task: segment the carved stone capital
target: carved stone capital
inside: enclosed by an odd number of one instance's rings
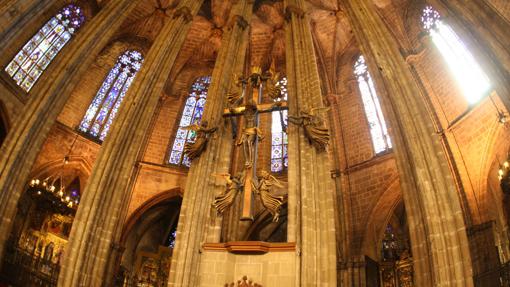
[[[175,19],[182,16],[185,22],[188,23],[192,21],[193,17],[189,8],[185,6],[181,7],[175,11],[172,18]]]
[[[249,25],[249,24],[243,16],[239,15],[234,15],[231,19],[229,23],[228,27],[232,29],[236,23],[242,30],[245,30]]]
[[[284,18],[285,16],[286,21],[290,21],[291,19],[292,14],[294,13],[297,17],[302,18],[304,17],[305,13],[302,9],[295,5],[291,4],[285,8]]]
[[[340,96],[338,94],[334,94],[330,93],[325,96],[326,104],[329,106],[338,104],[338,100]]]

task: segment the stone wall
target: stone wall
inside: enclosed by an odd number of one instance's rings
[[[261,255],[247,255],[233,254],[221,251],[203,251],[202,256],[200,270],[200,286],[206,287],[213,286],[223,286],[228,283],[236,282],[246,276],[255,283],[259,284],[265,287],[278,287],[297,286],[296,281],[299,276],[296,276],[296,263],[298,259],[295,252],[272,252]]]

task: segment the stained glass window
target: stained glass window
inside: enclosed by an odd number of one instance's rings
[[[356,62],[354,66],[354,73],[357,78],[358,84],[361,94],[365,112],[368,122],[374,150],[376,154],[383,152],[391,148],[392,144],[388,132],[377,94],[363,56],[361,55]]]
[[[194,131],[189,131],[182,128],[189,126],[194,123],[199,124],[201,119],[206,101],[207,93],[211,79],[211,76],[205,76],[197,79],[193,84],[190,90],[189,95],[186,100],[181,118],[174,142],[171,148],[169,163],[176,165],[183,165],[189,167],[191,163],[190,159],[183,153],[184,145],[188,142],[194,142],[196,136]]]
[[[78,129],[102,141],[106,136],[119,108],[122,101],[128,89],[132,83],[143,62],[143,57],[141,53],[137,51],[131,50],[123,53],[118,59],[114,66],[107,75],[95,97],[88,109]]]
[[[11,61],[5,69],[5,70],[24,91],[29,92],[32,87],[52,60],[80,27],[84,23],[85,18],[80,7],[73,4],[69,4],[62,9],[58,14],[50,19],[25,45]]]
[[[468,102],[471,104],[478,102],[489,90],[491,86],[488,78],[476,61],[475,59],[453,30],[441,20],[440,14],[429,5],[423,10],[422,19],[423,27],[431,36],[433,42],[438,49],[448,65],[454,77],[459,84]]]
[[[287,149],[288,145],[288,140],[286,132],[283,130],[282,125],[287,125],[287,110],[282,111],[272,111],[272,121],[271,132],[272,136],[271,155],[271,172],[281,172],[288,167],[288,153]],[[284,77],[276,84],[281,88],[282,92],[282,98],[287,101],[287,79],[288,78]]]

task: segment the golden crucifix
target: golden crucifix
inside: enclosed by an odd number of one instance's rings
[[[253,220],[253,183],[258,182],[256,171],[258,141],[264,138],[262,133],[259,128],[259,114],[275,111],[287,109],[287,102],[281,99],[282,95],[280,90],[276,85],[278,75],[271,71],[262,74],[260,67],[254,67],[250,76],[245,78],[239,77],[235,79],[242,90],[241,96],[235,93],[228,94],[229,107],[224,110],[223,117],[237,117],[244,116],[244,125],[241,131],[237,144],[242,146],[245,164],[243,172],[244,174],[242,207],[241,220]],[[271,103],[261,103],[263,90],[265,90],[269,95],[275,101]],[[240,105],[241,100],[245,103]],[[262,88],[265,84],[265,89]]]

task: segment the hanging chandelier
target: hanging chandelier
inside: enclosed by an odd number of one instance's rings
[[[30,180],[28,190],[27,192],[35,199],[53,209],[64,214],[73,214],[75,213],[80,201],[80,196],[78,190],[66,190],[65,184],[65,180],[63,171],[65,166],[69,160],[68,156],[66,156],[63,162],[62,169],[58,175],[48,177],[44,179],[35,178]]]
[[[498,177],[500,182],[500,186],[505,194],[510,194],[510,152],[507,156],[507,159],[502,163],[504,164],[500,164],[500,167],[498,171]]]

